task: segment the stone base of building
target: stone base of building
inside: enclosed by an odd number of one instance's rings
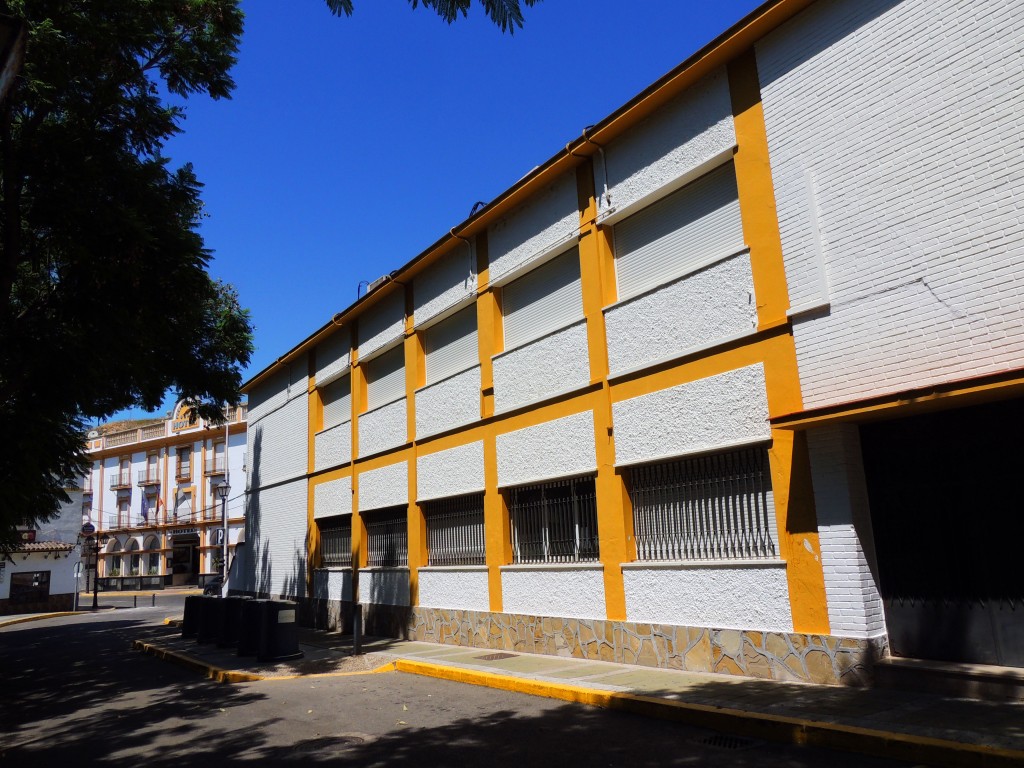
[[[871,684],[875,662],[887,655],[886,637],[863,639],[810,634],[736,630],[616,621],[545,617],[511,614],[423,608],[413,608],[409,638],[418,640],[523,653],[536,653],[689,671],[731,674],[764,679],[859,686]]]
[[[64,612],[73,610],[74,594],[56,594],[50,596],[45,600],[32,602],[14,601],[7,599],[0,600],[0,616],[19,614],[42,613]]]
[[[676,670],[728,674],[763,679],[835,685],[870,686],[876,663],[888,655],[886,638],[844,638],[828,635],[724,629],[615,621],[576,619],[474,611],[367,604],[363,606],[363,635],[406,639],[519,653],[533,653],[605,661]],[[352,631],[353,604],[348,601],[306,600],[300,616],[305,624],[346,634]]]

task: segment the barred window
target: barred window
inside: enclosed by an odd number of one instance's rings
[[[368,567],[393,567],[408,566],[407,509],[403,506],[365,513],[363,517],[367,532],[368,546]]]
[[[636,467],[630,470],[630,496],[632,500],[637,559],[643,561],[668,560],[764,559],[777,557],[774,539],[774,508],[766,448],[758,447]]]
[[[322,567],[350,567],[352,563],[352,521],[350,515],[323,518],[318,521],[320,535]]]
[[[434,566],[449,565],[483,565],[485,561],[485,547],[483,493],[474,494],[423,502],[422,506],[426,522],[428,550],[428,565]]]
[[[595,561],[599,559],[595,485],[593,476],[586,476],[509,489],[507,493],[512,528],[513,558],[515,563],[549,563]]]

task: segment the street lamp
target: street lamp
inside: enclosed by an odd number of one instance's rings
[[[230,485],[226,482],[217,485],[217,494],[221,500],[222,510],[223,539],[222,542],[222,564],[223,572],[222,591],[228,580],[228,520],[226,508],[226,504],[230,489]]]

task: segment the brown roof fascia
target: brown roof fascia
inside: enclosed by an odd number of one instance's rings
[[[746,51],[769,32],[787,21],[817,0],[768,0],[599,123],[593,126],[544,163],[538,166],[479,211],[451,229],[448,233],[400,268],[390,273],[393,280],[402,280],[412,270],[442,255],[459,243],[458,237],[468,238],[485,231],[488,225],[527,200],[542,186],[598,152],[597,144],[603,146],[648,117],[702,78]],[[379,289],[358,299],[289,351],[245,382],[241,390],[246,393],[273,373],[280,365],[289,363],[313,346],[334,327],[341,325],[364,307],[372,296],[375,300],[386,293]]]

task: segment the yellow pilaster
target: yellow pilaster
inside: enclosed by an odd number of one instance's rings
[[[483,439],[485,484],[484,503],[485,545],[485,561],[488,573],[489,607],[492,612],[501,612],[503,608],[503,599],[500,566],[510,564],[512,560],[510,521],[503,496],[498,489],[498,475],[496,441],[496,433],[492,430],[488,430]]]
[[[353,499],[352,510],[352,568],[353,600],[359,602],[359,583],[358,572],[360,568],[365,568],[367,563],[367,538],[366,529],[358,505],[358,497],[359,474],[355,468],[355,460],[359,455],[359,440],[358,417],[365,410],[367,397],[364,370],[359,360],[358,347],[358,318],[351,325],[350,336],[352,345],[350,355],[351,449],[351,459],[352,469],[351,476]]]
[[[503,329],[500,310],[498,290],[490,285],[488,246],[486,233],[481,233],[476,239],[478,286],[478,297],[476,303],[478,334],[479,359],[481,368],[481,418],[490,418],[494,413],[493,369],[492,356],[503,349]]]
[[[750,251],[760,330],[787,325],[789,301],[755,54],[751,48],[729,64],[728,71],[737,142],[734,160],[744,236]],[[787,563],[787,577],[795,632],[829,633],[830,627],[807,452],[803,437],[774,428],[772,448],[769,454],[780,542],[780,554]],[[769,412],[774,416],[801,410],[802,404],[795,348],[791,333],[780,333],[765,345],[765,367]]]
[[[315,434],[322,429],[323,419],[323,407],[321,393],[316,388],[316,350],[311,350],[308,356],[308,380],[307,401],[308,405],[307,434],[307,475],[311,475],[315,469]],[[319,531],[314,520],[314,501],[315,487],[313,483],[307,481],[307,565],[305,569],[306,579],[306,596],[311,599],[314,593],[313,578],[313,569],[320,565],[320,548]]]
[[[612,251],[606,232],[595,223],[597,211],[592,163],[588,160],[576,169],[579,208],[581,220],[579,247],[584,314],[586,319],[591,383],[601,383],[601,390],[594,409],[595,444],[598,469],[595,484],[596,489],[600,558],[603,565],[606,615],[609,620],[624,620],[626,616],[624,583],[621,565],[633,559],[631,516],[622,476],[616,472],[610,386],[608,382],[608,355],[603,308],[614,300],[615,290],[613,275]]]
[[[414,446],[407,459],[407,491],[409,501],[407,511],[408,549],[408,561],[410,584],[410,599],[413,606],[418,605],[418,569],[427,565],[428,558],[426,524],[422,509],[418,503],[416,450]],[[425,383],[425,359],[422,335],[415,331],[413,294],[411,290],[406,290],[405,346],[407,434],[407,440],[415,446],[416,434],[415,407],[415,390]]]

